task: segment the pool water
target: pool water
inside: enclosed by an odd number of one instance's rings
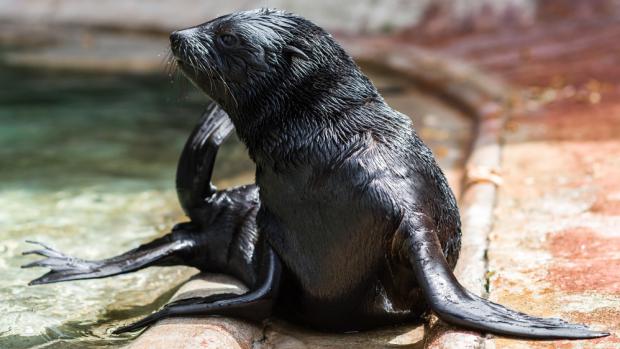
[[[150,313],[166,302],[180,284],[197,271],[190,268],[152,268],[117,277],[29,287],[27,282],[47,272],[43,268],[19,269],[21,265],[36,259],[32,256],[21,256],[22,251],[34,248],[24,240],[41,241],[71,255],[88,259],[98,259],[118,254],[166,233],[174,223],[184,220],[174,189],[176,163],[185,140],[208,102],[206,98],[181,79],[172,81],[163,74],[139,75],[100,73],[80,73],[39,69],[21,69],[0,65],[0,263],[0,348],[109,348],[121,346],[131,340],[132,335],[114,336],[110,332],[121,324]],[[471,121],[435,98],[424,95],[399,79],[374,76],[390,105],[413,117],[418,132],[432,147],[454,186],[458,187],[460,171],[471,134]],[[215,170],[216,184],[226,186],[253,181],[253,167],[244,148],[234,136],[221,148]]]
[[[66,71],[28,70],[0,66],[0,228],[0,348],[25,348],[41,346],[47,348],[77,348],[117,346],[126,338],[110,336],[109,332],[124,320],[147,313],[161,305],[173,288],[196,271],[189,268],[154,268],[115,278],[28,287],[26,282],[46,272],[43,268],[19,269],[20,265],[34,260],[34,256],[21,256],[22,251],[34,248],[24,240],[39,240],[69,254],[90,259],[107,257],[134,247],[168,231],[172,224],[184,219],[174,192],[175,165],[185,140],[208,102],[206,98],[181,82],[171,83],[165,75],[123,75],[71,73]],[[253,171],[244,149],[233,139],[223,147],[215,176],[224,184],[251,179]]]

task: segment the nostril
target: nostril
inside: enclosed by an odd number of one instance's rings
[[[170,42],[173,47],[178,45],[180,42],[182,38],[182,34],[178,31],[175,31],[170,34]]]
[[[177,45],[181,43],[188,38],[193,36],[195,32],[195,28],[190,28],[186,29],[174,31],[170,34],[170,41],[172,45]]]

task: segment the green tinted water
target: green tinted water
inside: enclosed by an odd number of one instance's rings
[[[26,348],[30,347],[63,348],[117,347],[129,338],[110,336],[110,331],[129,318],[146,314],[167,300],[174,288],[196,271],[189,268],[153,268],[119,277],[31,287],[26,286],[28,281],[44,273],[45,269],[19,269],[20,265],[33,260],[34,256],[21,256],[21,252],[32,247],[23,242],[28,239],[45,242],[65,252],[84,258],[101,258],[117,254],[167,232],[171,225],[183,219],[173,188],[176,163],[184,142],[207,102],[206,98],[189,88],[181,93],[178,83],[172,84],[164,76],[143,76],[84,74],[38,70],[21,70],[0,65],[0,348]],[[251,178],[252,168],[243,148],[233,140],[223,147],[216,173],[221,179],[241,175],[242,179]]]

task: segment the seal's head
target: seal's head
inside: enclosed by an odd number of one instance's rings
[[[188,78],[221,106],[231,116],[239,131],[239,124],[249,122],[246,118],[250,118],[254,121],[264,115],[278,115],[294,110],[298,115],[305,105],[316,105],[315,101],[328,94],[334,95],[337,85],[345,85],[349,88],[356,89],[351,84],[341,84],[343,78],[351,75],[362,76],[354,62],[326,31],[302,17],[281,11],[269,9],[260,9],[226,15],[197,26],[172,33],[170,37],[172,51],[181,69]],[[362,85],[368,83],[364,77]],[[365,88],[357,89],[363,92]]]

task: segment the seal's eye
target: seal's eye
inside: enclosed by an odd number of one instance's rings
[[[226,33],[219,35],[218,39],[221,44],[225,47],[232,47],[236,46],[239,42],[239,40],[237,36],[232,34]]]

